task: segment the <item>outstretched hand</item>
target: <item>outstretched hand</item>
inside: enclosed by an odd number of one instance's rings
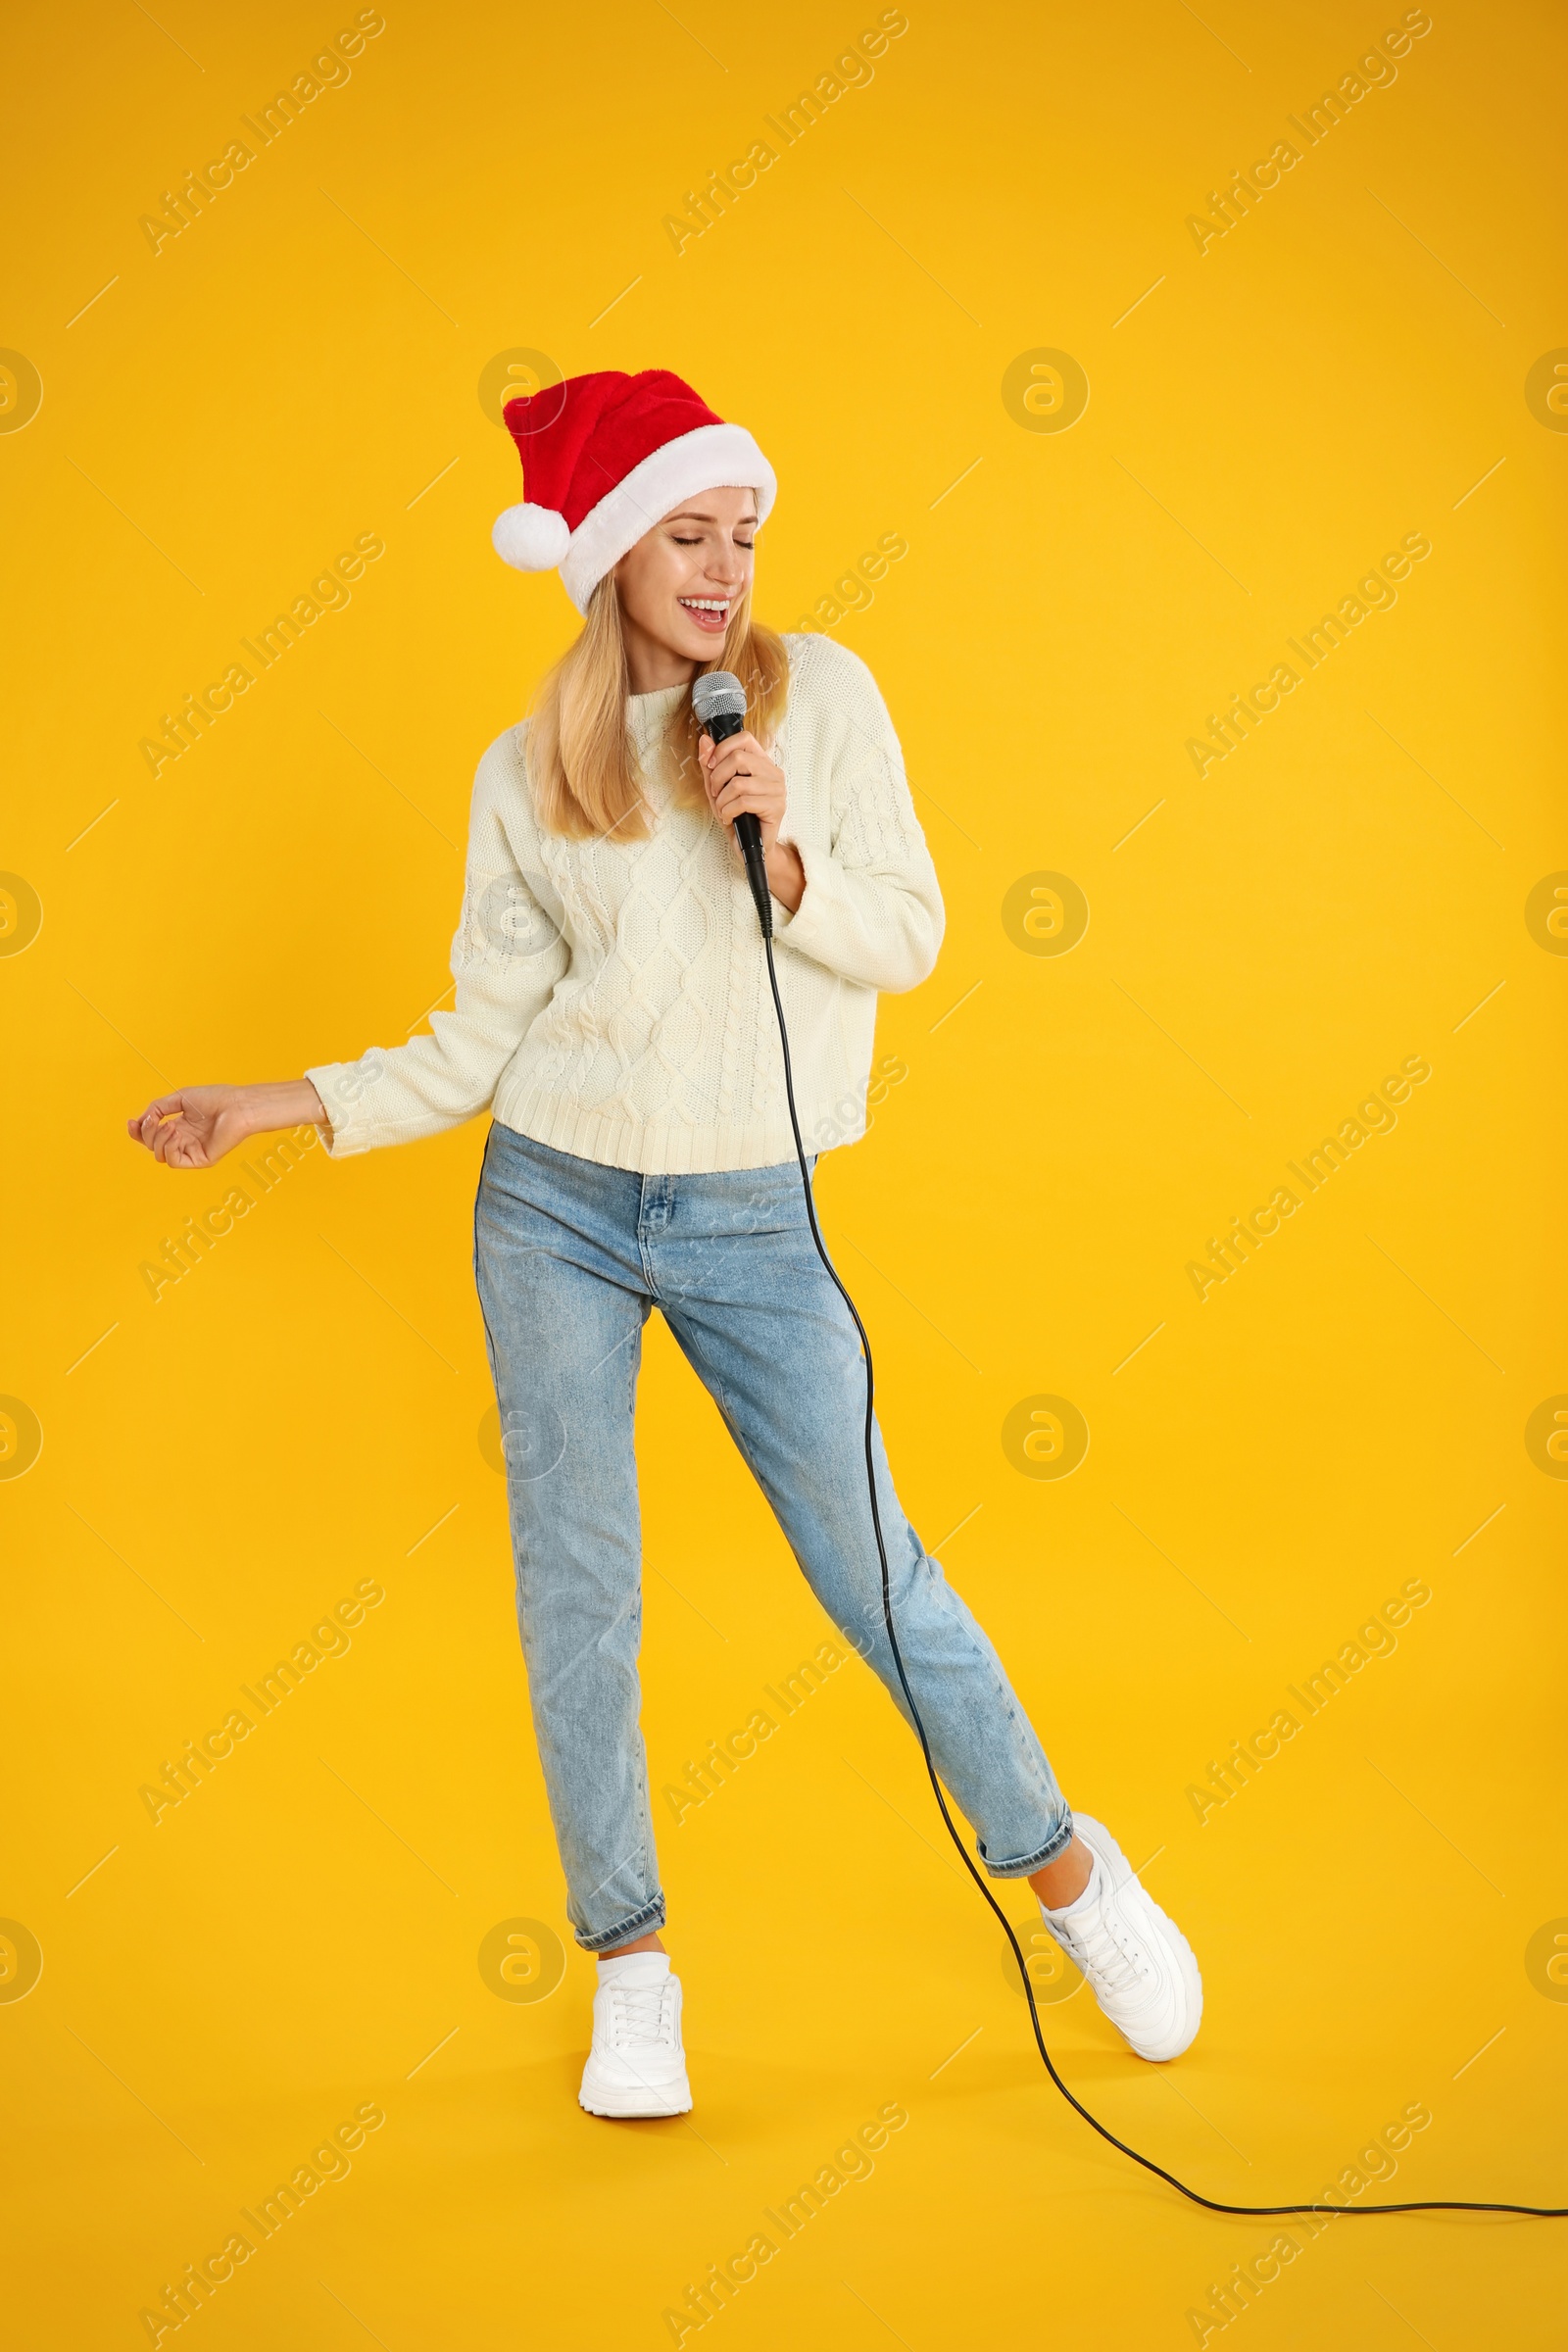
[[[143,1111],[126,1119],[129,1139],[144,1145],[160,1162],[176,1169],[197,1170],[213,1166],[235,1147],[257,1133],[309,1123],[327,1124],[326,1113],[317,1091],[309,1079],[246,1086],[213,1085],[185,1088],[153,1100]]]

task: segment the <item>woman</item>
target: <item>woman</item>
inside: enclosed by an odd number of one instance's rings
[[[748,431],[719,419],[673,374],[584,375],[507,408],[529,497],[495,525],[497,551],[523,570],[558,566],[586,626],[542,687],[532,718],[492,744],[476,773],[464,908],[454,946],[455,1010],[433,1014],[430,1035],[277,1085],[191,1088],[154,1101],[128,1127],[169,1167],[206,1168],[253,1133],[314,1120],[334,1156],[430,1134],[493,1108],[475,1213],[475,1268],[502,1419],[521,1626],[536,1731],[578,1944],[600,1956],[593,2037],[579,2097],[589,2113],[616,2117],[682,2114],[691,2104],[639,1730],[640,1551],[632,1419],[642,1325],[656,1304],[717,1404],[823,1607],[906,1711],[885,1633],[860,1440],[865,1375],[852,1322],[809,1242],[755,911],[730,829],[743,810],[760,820],[804,1130],[835,1135],[846,1096],[863,1108],[878,991],[910,989],[931,972],[943,931],[941,899],[886,710],[862,662],[823,637],[776,638],[751,620],[755,532],[774,501],[774,473]],[[899,1643],[939,1771],[970,1821],[990,1875],[1028,1878],[1053,1933],[1136,2052],[1174,2058],[1197,2033],[1202,1996],[1193,1954],[1099,1823],[1070,1813],[995,1652],[899,1509],[878,1437],[875,1461]],[[691,715],[691,681],[721,666],[746,686],[750,728],[715,747]]]

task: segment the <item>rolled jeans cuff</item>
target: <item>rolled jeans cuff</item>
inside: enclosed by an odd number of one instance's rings
[[[1029,1877],[1060,1857],[1071,1842],[1074,1833],[1072,1813],[1066,1811],[1062,1825],[1037,1853],[1023,1858],[994,1861],[980,1848],[981,1857],[988,1875],[997,1879]]]
[[[595,1953],[607,1952],[623,1943],[662,1929],[666,1917],[664,1896],[660,1892],[627,1920],[611,1930],[593,1936],[574,1930],[575,1939],[580,1948]]]

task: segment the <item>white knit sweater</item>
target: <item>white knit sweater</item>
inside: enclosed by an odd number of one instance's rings
[[[309,1071],[332,1122],[321,1138],[335,1156],[411,1140],[455,1126],[488,1106],[504,1125],[555,1149],[625,1170],[681,1174],[771,1165],[793,1157],[776,1027],[755,909],[727,832],[705,811],[676,808],[655,759],[643,763],[656,826],[643,842],[570,841],[542,832],[534,814],[519,724],[484,753],[474,783],[464,907],[452,951],[456,1008],[431,1015],[431,1034]],[[802,857],[807,888],[794,914],[774,902],[778,976],[791,1041],[798,1106],[808,1151],[862,1133],[877,992],[910,989],[932,970],[945,923],[938,882],[909,795],[897,737],[875,683],[859,658],[820,635],[787,637],[791,683],[775,756],[787,778],[788,806],[782,836]],[[629,726],[641,756],[655,746],[684,687],[629,698]]]

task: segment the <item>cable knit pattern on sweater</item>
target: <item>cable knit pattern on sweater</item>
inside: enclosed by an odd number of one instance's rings
[[[432,1135],[490,1107],[500,1122],[547,1146],[609,1165],[648,1173],[696,1173],[775,1164],[793,1155],[777,1038],[754,906],[727,834],[706,811],[674,807],[656,748],[683,687],[629,698],[628,719],[656,820],[650,839],[566,841],[538,827],[524,764],[525,725],[507,730],[482,756],[474,786],[464,907],[452,951],[455,1009],[433,1013],[429,1035],[309,1071],[332,1122],[322,1141],[338,1155]],[[910,989],[931,972],[944,929],[940,890],[906,781],[900,745],[871,674],[856,656],[822,636],[789,636],[789,699],[774,755],[786,777],[789,807],[781,834],[801,855],[807,889],[794,914],[774,903],[777,960],[807,1148],[862,1133],[877,992]]]

